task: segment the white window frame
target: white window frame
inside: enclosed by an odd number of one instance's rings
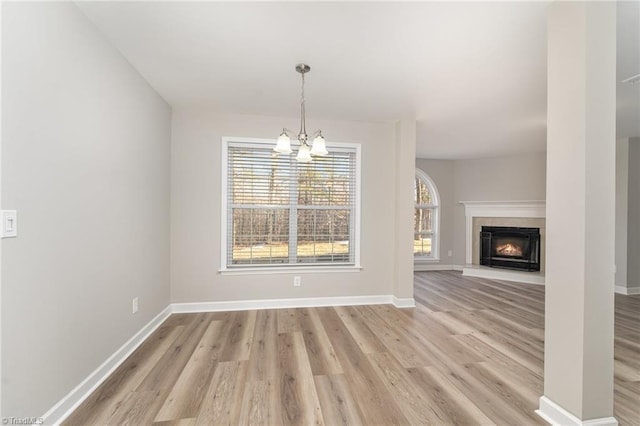
[[[414,263],[426,263],[440,260],[440,204],[441,206],[439,193],[434,182],[427,173],[420,169],[416,168],[415,173],[416,178],[425,183],[431,193],[432,203],[419,205],[414,202],[414,208],[431,209],[433,213],[432,216],[432,251],[430,256],[420,256],[414,255]],[[415,237],[415,228],[414,230],[414,239]]]
[[[328,264],[317,265],[311,264],[302,264],[266,265],[247,267],[237,267],[229,268],[227,264],[228,230],[227,224],[228,214],[228,148],[230,143],[236,142],[258,144],[270,146],[275,146],[277,140],[239,137],[221,137],[221,217],[220,230],[221,252],[219,273],[233,275],[268,274],[274,274],[292,272],[302,273],[307,272],[359,272],[362,268],[360,258],[360,252],[361,240],[360,236],[361,224],[361,145],[356,143],[326,142],[327,149],[336,148],[347,148],[354,149],[356,154],[355,177],[355,194],[353,242],[354,258],[354,265],[338,264],[334,265]]]

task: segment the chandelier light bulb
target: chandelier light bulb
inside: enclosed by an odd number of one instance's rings
[[[283,130],[283,131],[280,135],[277,140],[276,146],[274,147],[274,151],[278,153],[285,154],[289,154],[292,152],[290,140],[289,136],[287,135],[285,130]]]
[[[312,159],[309,146],[306,144],[302,144],[299,149],[296,158],[297,161],[303,163],[307,163],[312,161]]]
[[[324,138],[321,133],[313,140],[313,142],[312,147],[310,153],[313,155],[321,156],[325,156],[329,154],[326,148],[326,143]]]

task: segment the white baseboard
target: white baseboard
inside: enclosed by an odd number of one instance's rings
[[[58,425],[67,417],[101,384],[152,334],[171,314],[171,308],[168,306],[155,317],[115,352],[101,365],[94,371],[82,382],[47,412],[42,417],[44,424]]]
[[[620,294],[627,295],[636,295],[640,294],[640,287],[632,287],[620,286],[616,285],[615,288],[615,292]]]
[[[228,301],[212,302],[182,303],[173,303],[171,306],[173,313],[211,312],[226,311],[240,311],[245,310],[268,309],[341,306],[369,305],[384,304],[392,304],[399,308],[416,306],[413,298],[397,298],[391,295],[372,295],[367,296],[324,297],[314,298],[267,299],[261,300]]]
[[[617,426],[618,424],[617,420],[613,417],[602,418],[587,420],[581,420],[545,396],[540,397],[539,409],[535,412],[546,421],[553,425],[557,425],[568,426],[572,425],[595,426]]]
[[[414,271],[416,272],[431,271],[446,271],[453,270],[453,265],[440,264],[418,263],[414,263]]]
[[[414,298],[398,298],[394,296],[392,296],[392,304],[397,308],[412,308],[416,307]]]
[[[463,271],[463,265],[443,264],[416,263],[414,264],[414,272],[437,271]]]

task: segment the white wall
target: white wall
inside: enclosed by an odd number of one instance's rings
[[[281,273],[265,275],[220,275],[221,217],[220,193],[221,189],[221,136],[264,138],[275,138],[283,126],[294,126],[297,118],[281,118],[233,115],[222,116],[210,111],[195,109],[175,109],[173,115],[171,200],[171,301],[176,302],[193,302],[310,297],[388,295],[393,293],[395,260],[394,245],[396,229],[395,206],[395,175],[396,137],[394,124],[374,124],[315,120],[309,116],[308,127],[322,129],[328,141],[362,143],[362,171],[361,262],[363,267],[362,272],[302,274],[302,287],[293,288],[293,273]],[[412,156],[407,167],[413,168]]]
[[[433,181],[437,188],[440,198],[440,257],[439,261],[429,262],[431,264],[451,265],[453,257],[448,256],[448,251],[453,251],[454,231],[454,215],[456,199],[454,192],[454,161],[444,160],[416,159],[416,167],[426,173]]]
[[[465,219],[464,206],[458,203],[464,201],[507,201],[530,200],[545,200],[546,195],[546,153],[538,153],[513,156],[468,160],[454,161],[454,234],[453,238],[454,254],[452,263],[460,265],[465,263]]]
[[[2,208],[19,210],[19,237],[2,240],[2,404],[4,417],[41,416],[94,370],[169,303],[169,200],[170,108],[114,48],[108,44],[73,3],[3,3],[2,20]],[[138,296],[141,310],[134,316],[131,310],[132,298]]]

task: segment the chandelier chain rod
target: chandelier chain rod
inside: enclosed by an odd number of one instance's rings
[[[325,156],[329,154],[326,148],[325,140],[322,134],[321,130],[316,130],[312,135],[308,135],[306,131],[305,79],[305,74],[311,70],[310,66],[304,63],[296,64],[295,70],[301,74],[301,93],[300,110],[301,114],[300,121],[300,130],[297,138],[300,145],[296,159],[298,162],[305,163],[311,162],[314,156]],[[285,128],[284,127],[282,132],[278,138],[274,150],[277,153],[288,154],[292,153],[290,138],[294,136],[294,132]],[[309,139],[313,140],[312,146],[309,145]]]
[[[305,104],[305,92],[304,88],[305,78],[305,72],[302,72],[301,75],[302,84],[301,91],[301,120],[300,135],[298,136],[305,135],[306,135]]]

